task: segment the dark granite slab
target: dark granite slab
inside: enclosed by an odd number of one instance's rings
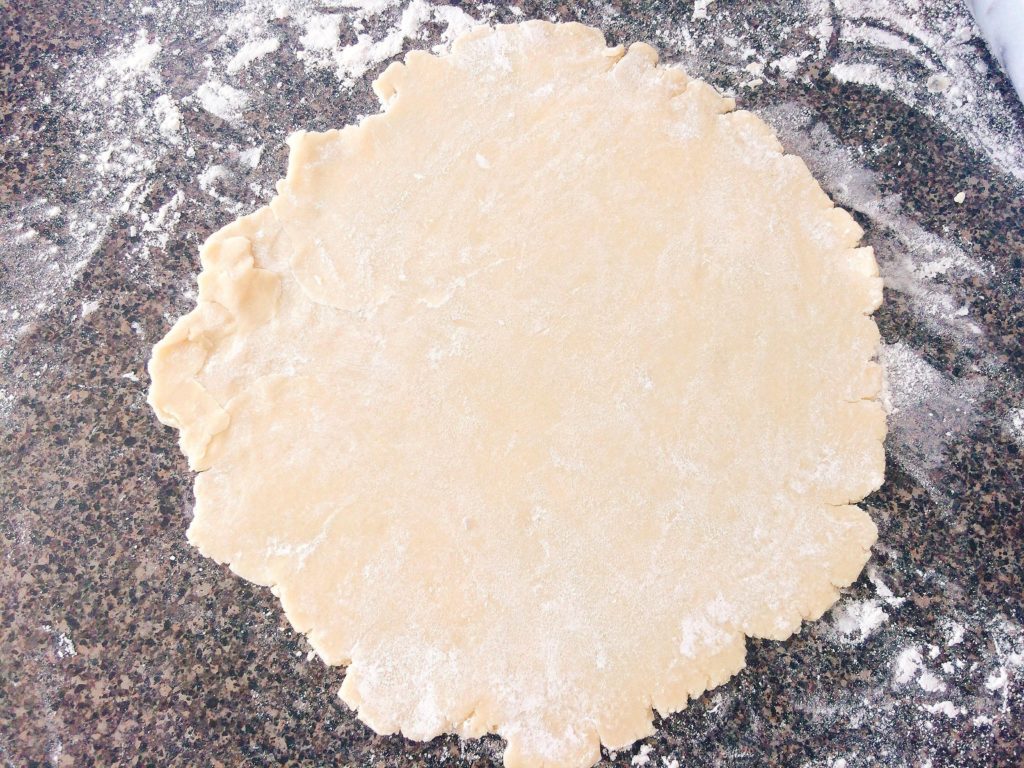
[[[239,2],[0,2],[0,653],[0,759],[6,765],[209,765],[482,766],[500,764],[501,740],[440,738],[426,745],[372,734],[335,696],[344,670],[325,668],[287,626],[274,598],[197,555],[185,542],[193,482],[170,431],[159,426],[144,401],[148,350],[190,304],[199,244],[210,231],[264,202],[285,168],[287,132],[340,126],[376,109],[366,76],[343,88],[333,72],[300,60],[303,11],[242,13]],[[612,41],[650,40],[691,71],[739,94],[741,104],[765,115],[841,203],[853,208],[879,254],[889,289],[877,319],[886,342],[895,402],[886,485],[864,503],[881,530],[872,564],[834,613],[785,643],[748,641],[748,668],[730,682],[659,723],[658,735],[603,764],[667,766],[1024,766],[1024,599],[1024,388],[1024,227],[1021,158],[986,150],[980,132],[987,124],[998,138],[1024,128],[1024,112],[956,3],[920,4],[919,13],[959,14],[967,31],[955,56],[987,70],[981,83],[999,119],[963,122],[961,106],[936,107],[924,90],[911,107],[899,83],[888,91],[853,81],[878,75],[833,66],[852,57],[911,78],[944,71],[943,41],[884,19],[851,43],[851,4],[717,2],[695,21],[692,3],[523,3],[519,9],[463,5],[473,15],[508,21],[524,17],[580,19],[604,28]],[[230,21],[258,17],[281,46],[229,76],[225,64],[246,38]],[[193,93],[210,80],[231,83],[249,99],[235,122],[212,114]],[[762,79],[742,68],[742,48],[752,40],[755,60],[810,50],[789,79],[769,65]],[[395,27],[400,7],[364,23],[374,40]],[[444,25],[434,19],[410,47],[435,42]],[[157,102],[163,94],[180,114],[180,128]],[[356,41],[347,10],[340,29],[346,45]],[[906,44],[877,49],[880,32]],[[953,266],[931,263],[953,252]]]

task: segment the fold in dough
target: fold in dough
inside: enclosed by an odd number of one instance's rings
[[[203,247],[198,305],[153,350],[150,401],[162,421],[180,429],[182,448],[199,474],[190,540],[205,554],[278,593],[289,618],[329,664],[349,665],[340,696],[375,730],[424,740],[446,731],[472,736],[494,731],[507,738],[506,766],[586,766],[599,759],[599,745],[619,749],[652,732],[652,709],[669,714],[738,671],[744,664],[744,635],[783,639],[823,613],[862,569],[877,531],[855,503],[882,483],[885,420],[879,403],[878,332],[870,314],[882,299],[875,261],[850,215],[834,207],[799,159],[785,155],[767,125],[677,69],[660,67],[649,45],[607,48],[600,32],[582,26],[531,23],[473,30],[440,57],[414,51],[374,83],[385,111],[344,130],[293,135],[288,173],[271,205],[215,233]]]

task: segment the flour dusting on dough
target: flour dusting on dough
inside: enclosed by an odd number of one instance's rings
[[[199,302],[153,350],[149,401],[197,470],[195,515],[187,535],[202,552],[279,595],[289,618],[328,663],[348,666],[340,696],[375,731],[426,740],[446,731],[471,737],[498,731],[507,741],[505,765],[587,766],[597,760],[600,743],[619,748],[651,733],[653,710],[666,715],[743,667],[744,635],[783,639],[828,608],[862,568],[876,533],[871,519],[853,504],[882,483],[884,421],[879,395],[878,332],[870,315],[882,298],[876,263],[849,214],[832,206],[798,158],[784,155],[767,125],[676,68],[660,68],[651,46],[609,47],[594,28],[536,23],[470,31],[442,58],[412,53],[375,81],[385,111],[341,132],[294,134],[288,175],[269,205],[214,234],[202,248]],[[232,171],[214,164],[201,175],[200,187],[219,200]],[[307,28],[306,44],[327,48],[335,19]],[[863,640],[885,616],[865,609],[858,618]],[[751,237],[759,239],[758,270],[746,264]],[[574,200],[552,218],[553,201]],[[628,521],[630,535],[609,535]]]

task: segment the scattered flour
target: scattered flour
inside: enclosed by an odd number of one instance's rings
[[[872,242],[887,288],[905,295],[923,321],[940,333],[972,344],[985,331],[965,314],[958,313],[970,292],[965,285],[961,294],[953,289],[962,280],[990,277],[990,268],[964,251],[957,243],[926,230],[905,212],[899,195],[882,193],[880,175],[867,169],[853,150],[840,144],[824,124],[814,122],[813,116],[796,105],[781,103],[761,112],[779,134],[786,149],[801,156],[837,203],[868,218],[873,226]]]
[[[924,671],[918,679],[918,683],[922,689],[928,692],[937,692],[946,690],[946,684],[932,672]]]
[[[248,67],[251,63],[264,56],[278,50],[280,43],[279,39],[275,37],[268,37],[248,41],[242,45],[234,56],[228,62],[225,68],[227,74],[232,75]]]
[[[179,143],[181,139],[180,134],[182,119],[181,111],[168,94],[162,94],[155,99],[153,108],[158,124],[159,133],[174,144]]]
[[[878,600],[869,599],[862,601],[844,601],[832,611],[834,632],[843,640],[852,643],[861,643],[870,636],[888,620],[889,616],[882,608]]]
[[[651,746],[645,744],[640,746],[638,753],[631,760],[631,766],[647,766],[650,762],[650,755],[653,750]]]
[[[228,84],[216,80],[212,80],[202,84],[195,93],[195,98],[204,110],[230,123],[239,123],[249,100],[248,94]]]
[[[371,16],[380,14],[381,12],[398,4],[399,0],[341,0],[340,4],[344,7],[353,9],[357,11],[363,16]]]
[[[993,619],[982,615],[939,617],[937,623],[947,640],[944,647],[918,640],[924,626],[904,627],[894,623],[887,634],[898,644],[891,658],[888,678],[876,678],[872,668],[870,682],[859,675],[844,685],[808,694],[797,707],[806,715],[809,732],[826,735],[865,727],[872,736],[857,747],[876,759],[886,755],[906,757],[905,746],[909,738],[928,746],[941,747],[947,743],[951,722],[970,713],[973,728],[992,726],[993,731],[1001,722],[1012,728],[1013,704],[1020,705],[1023,692],[1013,673],[1024,665],[1024,634],[1018,626],[1002,618]],[[822,765],[846,765],[848,757],[826,759]],[[971,626],[970,636],[963,628]]]
[[[708,15],[708,8],[715,0],[695,0],[694,9],[692,13],[691,20],[707,19]]]
[[[941,122],[968,143],[988,156],[995,165],[1024,181],[1024,132],[1012,116],[1013,112],[1007,96],[993,86],[993,74],[979,64],[985,44],[974,22],[960,2],[941,0],[923,3],[918,0],[837,0],[834,4],[838,20],[838,59],[831,67],[831,72],[838,80],[877,87],[891,93],[902,102]]]
[[[746,7],[715,6],[711,14],[708,2],[696,1],[689,25],[670,15],[658,20],[662,46],[677,54],[691,73],[720,82],[727,95],[733,95],[748,79],[744,69],[751,59],[765,66],[765,82],[774,77],[789,80],[808,79],[824,64],[836,80],[880,89],[908,106],[936,120],[965,143],[985,155],[996,168],[1024,183],[1024,127],[1014,119],[1014,95],[1001,90],[995,84],[996,73],[990,72],[983,62],[985,43],[967,7],[957,0],[810,0],[798,3],[776,3],[772,9],[787,21],[779,26],[759,24]]]
[[[962,707],[954,706],[951,701],[947,700],[932,704],[924,704],[921,708],[930,713],[940,713],[946,717],[950,718],[954,718],[959,716],[965,714],[966,710]]]
[[[895,667],[894,682],[902,685],[910,682],[917,674],[920,670],[923,662],[920,650],[917,646],[909,646],[899,653],[895,661]]]
[[[893,682],[898,686],[906,685],[916,678],[918,686],[927,693],[934,693],[946,690],[946,683],[933,672],[927,669],[919,646],[913,644],[903,649],[896,658]],[[933,654],[929,654],[929,658],[935,658]]]
[[[1020,447],[1024,447],[1024,408],[1018,408],[1010,412],[1006,421],[1009,433]]]
[[[932,484],[929,472],[945,460],[946,447],[954,438],[966,436],[977,420],[976,405],[983,393],[987,381],[982,375],[956,380],[948,377],[926,361],[916,350],[904,342],[882,345],[879,358],[884,368],[882,402],[889,414],[890,450],[898,461],[938,501],[946,496]]]
[[[57,630],[51,624],[45,624],[41,628],[50,635],[54,644],[54,653],[58,659],[63,659],[75,656],[77,655],[77,650],[72,638],[68,635]]]
[[[345,20],[341,14],[312,14],[299,17],[305,33],[299,39],[303,48],[296,55],[310,68],[331,70],[343,85],[350,86],[373,67],[401,53],[407,41],[417,39],[426,23],[434,21],[445,25],[441,43],[434,50],[440,51],[462,32],[481,22],[455,6],[433,6],[422,0],[411,0],[403,9],[396,25],[382,37],[375,38],[366,33],[358,34],[354,43],[342,46],[340,30]]]
[[[181,115],[173,99],[161,91],[162,82],[157,68],[166,54],[158,36],[141,30],[113,45],[101,56],[78,58],[60,79],[58,88],[42,97],[37,109],[60,113],[75,132],[73,152],[68,152],[60,171],[63,178],[73,179],[84,190],[57,207],[44,197],[23,201],[17,209],[7,208],[0,220],[0,264],[5,265],[0,308],[0,362],[9,350],[8,342],[30,332],[36,319],[62,303],[98,249],[110,236],[113,219],[126,215],[137,218],[151,202],[151,178],[161,160],[180,139]],[[134,255],[145,255],[151,242],[148,232]],[[17,135],[3,139],[12,148],[18,145]]]
[[[777,131],[787,149],[801,156],[837,203],[866,217],[870,224],[868,243],[873,244],[887,290],[901,294],[919,320],[934,333],[974,349],[987,333],[972,315],[968,304],[979,283],[997,279],[990,267],[967,253],[955,242],[923,229],[903,208],[899,195],[882,193],[880,175],[865,168],[852,149],[841,145],[823,124],[795,105],[780,103],[762,112]],[[980,416],[976,405],[989,388],[992,375],[1008,376],[1004,364],[994,357],[986,357],[983,365],[955,378],[938,370],[905,341],[895,341],[882,347],[880,358],[886,373],[882,399],[890,414],[887,452],[944,508],[949,508],[949,493],[932,481],[933,470],[944,463],[948,444],[969,434]]]

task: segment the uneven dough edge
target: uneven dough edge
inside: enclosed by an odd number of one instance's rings
[[[201,384],[197,378],[216,345],[236,332],[265,322],[273,316],[280,291],[280,279],[276,273],[255,266],[248,231],[271,212],[265,207],[222,228],[209,237],[201,247],[200,258],[203,269],[199,276],[197,305],[192,311],[179,318],[165,337],[154,346],[147,368],[151,379],[147,400],[161,422],[180,430],[179,444],[193,471],[208,469],[207,452],[211,439],[228,428],[230,419],[226,410]]]

